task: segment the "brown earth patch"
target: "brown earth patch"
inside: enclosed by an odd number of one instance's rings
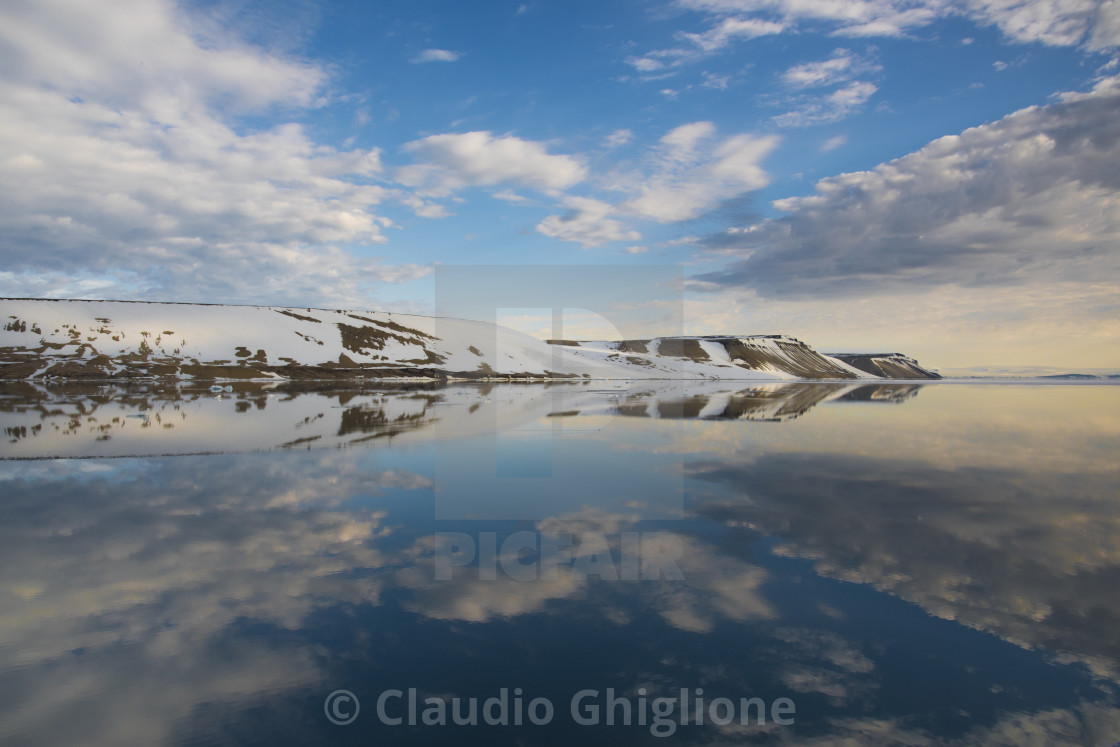
[[[316,436],[300,438],[279,445],[277,448],[292,448],[299,445],[308,444],[320,439],[322,437],[316,434]]]
[[[407,336],[410,335],[419,338],[434,340],[438,338],[418,330],[406,327],[390,321],[380,321],[359,315],[353,314],[346,314],[351,318],[379,326]]]
[[[687,359],[696,362],[710,362],[710,358],[707,353],[700,345],[700,341],[695,339],[669,338],[661,340],[658,349],[658,356],[673,357]]]
[[[651,340],[624,340],[619,343],[616,349],[620,352],[625,353],[632,353],[649,354],[648,345]]]
[[[301,320],[316,323],[321,323],[321,320],[313,317],[302,315],[290,310],[284,309],[276,309],[277,313]]]
[[[661,418],[670,419],[696,419],[708,401],[708,397],[704,395],[697,395],[679,400],[659,401],[658,406],[658,411]]]
[[[649,417],[648,404],[644,403],[628,403],[620,404],[617,408],[618,415],[637,417]]]
[[[421,346],[426,354],[425,358],[406,361],[420,365],[445,363],[445,359],[424,348],[424,342],[416,337],[408,337],[378,328],[366,326],[359,327],[341,323],[337,323],[341,336],[343,347],[348,350],[363,355],[370,355],[372,351],[379,351],[383,350],[387,341],[391,339],[403,344]],[[407,330],[399,325],[392,325],[398,329]]]

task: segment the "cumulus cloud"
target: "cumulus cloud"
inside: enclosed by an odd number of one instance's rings
[[[549,215],[537,225],[536,230],[544,235],[565,241],[576,242],[587,248],[614,241],[635,241],[641,239],[641,234],[634,230],[626,228],[622,222],[609,216],[616,214],[614,208],[607,203],[590,198],[572,196],[564,199],[564,205],[570,209],[565,215]]]
[[[4,4],[0,35],[0,65],[6,81],[59,89],[74,97],[112,99],[118,107],[138,108],[163,117],[173,117],[197,107],[219,102],[246,110],[281,103],[304,105],[312,104],[327,76],[320,68],[291,59],[277,57],[232,39],[209,33],[166,1],[127,0],[104,7],[66,0],[16,1]]]
[[[708,238],[709,246],[742,258],[727,269],[700,278],[718,286],[745,285],[768,297],[845,296],[943,284],[977,286],[1039,282],[1091,282],[1117,275],[1120,240],[1120,121],[1114,115],[1120,104],[1120,78],[1109,78],[1089,92],[1062,95],[1051,105],[1020,110],[998,121],[934,141],[917,152],[865,172],[846,173],[819,181],[813,195],[774,202],[788,215]]]
[[[396,176],[402,184],[416,188],[425,196],[446,197],[456,190],[474,186],[487,186],[510,183],[548,193],[555,193],[579,183],[586,177],[586,167],[574,156],[550,154],[542,143],[520,139],[512,135],[496,136],[485,131],[433,135],[406,144],[403,149],[419,162],[399,169]]]
[[[441,49],[425,49],[418,55],[409,61],[418,64],[432,62],[452,62],[456,61],[461,57],[460,53],[454,51]]]
[[[0,207],[0,253],[14,284],[41,285],[58,281],[102,295],[144,296],[184,300],[207,298],[279,303],[320,300],[338,294],[350,301],[368,300],[369,285],[388,278],[378,264],[331,248],[340,244],[381,242],[391,222],[370,210],[397,193],[373,183],[382,171],[378,149],[341,150],[317,144],[299,124],[285,124],[249,131],[229,113],[264,113],[317,105],[327,77],[322,68],[271,54],[196,25],[169,2],[122,2],[103,7],[53,0],[7,3],[0,14],[0,185],[7,197]]]

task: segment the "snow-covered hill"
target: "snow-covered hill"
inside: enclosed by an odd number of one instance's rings
[[[780,335],[684,337],[618,342],[547,342],[491,323],[379,312],[270,307],[109,301],[1,299],[0,310],[0,380],[53,378],[112,379],[174,378],[199,380],[400,378],[535,379],[539,378],[792,380],[880,378],[838,359],[824,356],[798,340]]]

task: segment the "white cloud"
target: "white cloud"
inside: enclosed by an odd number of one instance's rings
[[[665,63],[651,57],[630,57],[625,61],[640,72],[646,73],[659,71],[665,67]]]
[[[717,90],[726,90],[731,82],[731,75],[720,75],[704,71],[702,74],[704,80],[701,84],[702,87]]]
[[[763,294],[784,296],[863,295],[909,287],[957,284],[971,287],[1064,282],[1099,282],[1120,273],[1120,120],[1114,114],[1120,106],[1120,77],[1101,81],[1090,93],[1063,94],[1051,106],[1026,108],[993,123],[936,140],[915,153],[864,172],[843,174],[818,181],[814,195],[775,202],[788,216],[730,232],[709,243],[747,257],[732,268],[706,277],[720,284],[749,284]]]
[[[853,57],[845,50],[837,50],[832,58],[823,61],[806,63],[789,68],[782,76],[783,82],[794,87],[801,88],[825,86],[849,79],[851,70],[853,66]]]
[[[849,0],[845,2],[829,2],[825,0],[677,0],[676,4],[680,7],[710,14],[721,22],[747,14],[762,14],[783,24],[789,30],[796,29],[799,22],[815,21],[833,24],[835,33],[840,35],[861,36],[871,35],[900,36],[908,29],[924,25],[932,21],[941,5],[937,1],[911,3],[904,0]]]
[[[455,62],[461,57],[461,53],[449,50],[439,49],[426,49],[409,61],[415,64],[419,64],[433,62]]]
[[[517,193],[512,190],[506,189],[493,193],[492,196],[501,200],[514,203],[523,203],[528,202],[529,199]]]
[[[611,217],[615,211],[608,203],[586,197],[566,197],[563,204],[570,210],[566,215],[549,215],[535,229],[544,235],[566,241],[576,242],[587,248],[615,241],[635,241],[641,239],[641,234],[634,230],[628,229],[619,221]]]
[[[390,276],[410,276],[427,271],[414,266],[394,269],[335,250],[333,245],[382,242],[390,221],[370,209],[401,194],[373,183],[382,173],[378,149],[340,150],[315,143],[300,125],[280,123],[264,130],[248,130],[224,111],[272,113],[279,107],[316,106],[327,76],[322,69],[270,54],[192,26],[192,20],[164,1],[124,2],[95,7],[56,1],[4,4],[0,16],[0,167],[2,256],[11,284],[76,289],[92,294],[198,300],[206,298],[263,302],[368,301],[369,286]]]
[[[679,40],[687,42],[690,46],[653,50],[641,55],[634,55],[627,58],[625,62],[641,73],[655,73],[676,68],[699,61],[722,50],[737,40],[779,34],[787,29],[784,23],[768,20],[749,18],[724,18],[711,28],[703,32],[688,32],[680,31],[676,35]],[[665,75],[647,76],[656,79]]]
[[[627,217],[670,223],[695,218],[744,193],[762,188],[769,183],[769,177],[759,164],[778,145],[779,137],[741,134],[719,139],[714,123],[700,121],[682,125],[665,134],[633,170],[609,174],[599,181],[603,189],[624,195],[620,200],[610,202],[582,197],[568,197],[563,201],[569,212],[565,215],[551,215],[537,226],[538,231],[551,237],[577,242],[587,247],[614,241],[633,241],[640,238],[638,231],[627,229],[619,219]]]
[[[7,83],[55,90],[86,99],[112,100],[118,109],[139,109],[170,124],[185,112],[216,103],[243,110],[252,110],[280,103],[303,106],[312,104],[327,76],[322,69],[291,59],[274,56],[230,38],[210,33],[202,45],[197,38],[205,31],[166,0],[122,0],[107,6],[60,0],[5,2],[0,27],[0,68]]]
[[[852,80],[856,77],[879,71],[880,66],[845,49],[836,49],[830,59],[804,63],[791,67],[782,74],[781,80],[787,87],[797,90],[815,89],[840,86],[828,94],[803,92],[791,95],[784,103],[790,110],[774,119],[779,125],[792,127],[813,125],[835,121],[842,119],[857,111],[878,88],[871,82]]]
[[[632,131],[628,129],[617,129],[605,138],[604,143],[606,147],[611,149],[623,146],[631,142],[633,135]]]
[[[774,118],[775,123],[783,127],[802,127],[838,121],[856,112],[878,89],[875,84],[864,81],[854,81],[826,95],[817,97],[803,97],[797,100],[795,108]]]
[[[859,37],[900,37],[940,19],[962,16],[984,26],[995,26],[1010,40],[1020,43],[1040,43],[1055,46],[1072,46],[1084,43],[1091,49],[1104,49],[1120,45],[1120,2],[1116,0],[964,0],[958,3],[939,0],[847,0],[841,3],[822,0],[675,0],[676,7],[705,14],[710,27],[706,31],[681,33],[708,52],[718,51],[739,36],[750,38],[750,33],[735,34],[734,29],[763,28],[762,24],[771,23],[778,27],[770,33],[795,32],[811,24],[823,26],[836,36]]]
[[[1036,42],[1056,46],[1072,46],[1080,43],[1089,31],[1095,9],[1098,4],[1095,0],[1064,0],[1057,2],[1046,0],[968,0],[965,13],[979,23],[996,26],[1010,39],[1024,43]]]
[[[874,84],[863,81],[859,81],[850,84],[830,94],[827,99],[837,112],[845,113],[865,103],[878,89]]]
[[[1098,50],[1113,49],[1120,45],[1120,0],[1104,0],[1098,4],[1091,30],[1088,45],[1090,49]]]
[[[786,30],[786,24],[779,22],[762,20],[755,18],[724,18],[714,27],[703,33],[693,33],[681,32],[679,37],[692,43],[703,52],[710,53],[720,50],[739,39],[750,39],[762,36],[779,34]]]
[[[847,135],[837,135],[824,142],[820,148],[821,152],[829,152],[843,146],[847,143]]]
[[[586,168],[577,158],[566,155],[552,155],[538,142],[523,140],[512,135],[496,136],[484,131],[459,134],[443,134],[426,137],[406,144],[403,150],[418,159],[419,163],[398,169],[396,177],[402,184],[419,189],[424,194],[436,197],[446,197],[456,190],[473,186],[486,186],[511,183],[548,193],[555,193],[575,185],[586,177]]]
[[[715,125],[707,121],[700,121],[679,126],[662,137],[660,141],[664,148],[663,152],[665,157],[674,162],[693,161],[696,157],[696,148],[700,142],[713,136],[716,131]]]
[[[777,136],[758,137],[744,133],[716,141],[714,124],[707,122],[696,122],[678,127],[663,137],[658,148],[653,152],[646,172],[632,177],[617,186],[637,194],[619,207],[621,211],[662,222],[673,222],[693,218],[715,207],[721,202],[768,185],[769,177],[759,164],[778,144]]]

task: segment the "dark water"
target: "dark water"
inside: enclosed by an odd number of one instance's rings
[[[1100,385],[696,385],[676,384],[403,388],[374,391],[292,392],[241,386],[233,392],[12,388],[0,390],[0,588],[0,742],[7,744],[481,744],[1112,744],[1120,739],[1120,387]],[[475,726],[451,723],[454,697],[464,718],[475,698]],[[415,690],[417,725],[409,725],[409,689]]]

